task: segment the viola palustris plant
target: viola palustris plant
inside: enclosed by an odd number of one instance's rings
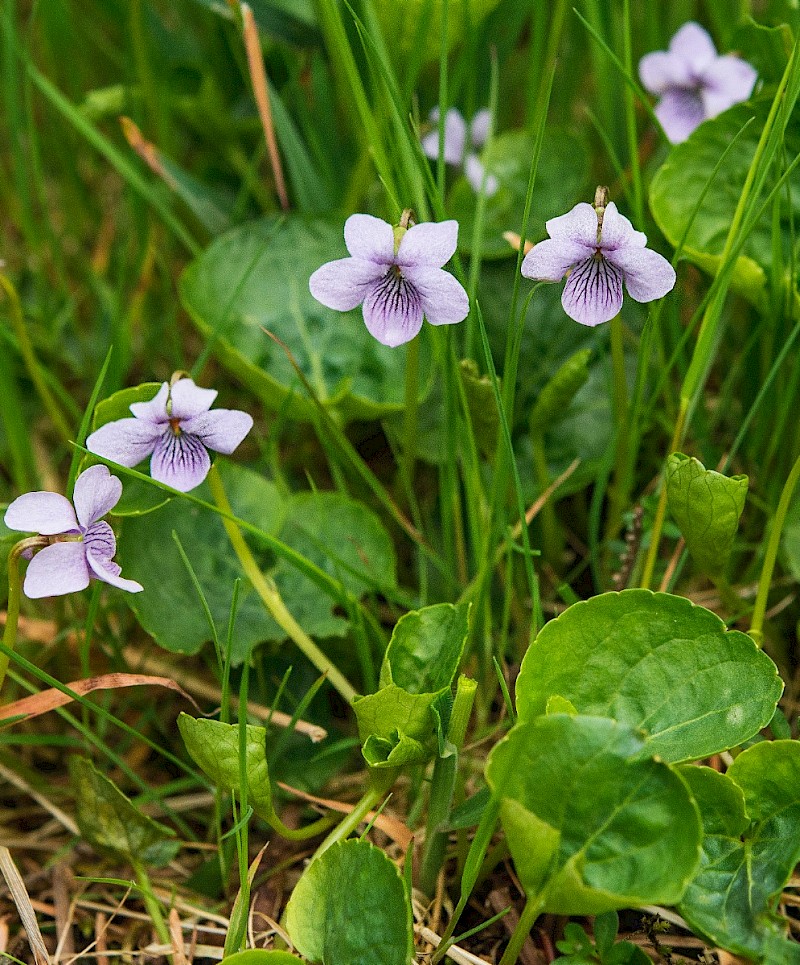
[[[63,1],[4,5],[0,146],[0,760],[0,957],[25,965],[122,957],[133,965],[439,965],[744,963],[798,965],[800,916],[795,895],[800,857],[800,440],[794,415],[800,405],[800,22],[795,2],[610,0],[240,3]]]

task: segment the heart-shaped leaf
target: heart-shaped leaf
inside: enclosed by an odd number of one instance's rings
[[[672,762],[695,760],[740,744],[769,724],[783,687],[774,664],[745,633],[728,630],[717,615],[678,596],[633,589],[615,593],[606,593],[570,607],[556,619],[546,624],[524,657],[516,686],[517,708],[520,720],[528,721],[546,712],[548,699],[557,695],[570,701],[580,713],[609,717],[646,734],[647,753]]]
[[[394,684],[413,694],[431,694],[450,687],[458,670],[469,630],[468,621],[470,604],[437,604],[404,614],[396,624],[384,657],[380,677],[381,686]]]
[[[490,754],[486,772],[489,785],[501,803],[501,817],[517,872],[528,897],[540,903],[543,910],[559,914],[591,914],[650,903],[671,904],[678,900],[697,869],[700,857],[701,828],[699,814],[684,782],[669,765],[648,758],[645,742],[629,727],[604,718],[556,714],[517,724]]]
[[[413,956],[413,941],[411,908],[402,877],[398,869],[385,853],[366,842],[351,840],[335,844],[310,864],[295,887],[286,909],[286,928],[297,950],[307,959],[327,965],[408,965]]]
[[[783,961],[791,946],[783,947],[787,922],[775,912],[778,898],[800,858],[800,742],[788,740],[757,743],[740,754],[724,775],[704,767],[685,767],[680,769],[701,809],[705,833],[701,868],[678,906],[681,913],[696,931],[708,937],[713,943],[741,956],[772,962]]]
[[[696,563],[708,574],[716,575],[724,569],[731,551],[748,490],[748,478],[745,474],[729,477],[712,470],[707,470],[696,458],[673,452],[667,460],[665,480],[669,508]]]

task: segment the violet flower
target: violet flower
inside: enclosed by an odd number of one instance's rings
[[[171,385],[164,382],[152,401],[131,404],[130,409],[134,417],[113,421],[105,424],[87,438],[86,445],[91,452],[130,468],[152,455],[150,468],[152,478],[182,492],[188,492],[203,482],[211,466],[208,449],[225,454],[232,453],[252,428],[253,418],[243,411],[222,409],[209,411],[218,392],[197,387],[191,378],[180,378]]]
[[[446,163],[457,167],[462,166],[466,178],[476,193],[480,193],[483,185],[485,197],[490,197],[497,192],[499,185],[497,178],[490,173],[486,174],[484,186],[484,167],[475,150],[466,151],[467,145],[467,125],[465,119],[457,109],[451,108],[446,112],[444,135],[443,156]],[[484,108],[475,114],[469,127],[470,148],[476,149],[482,146],[488,138],[490,123],[490,112]],[[430,113],[429,120],[436,127],[422,138],[422,147],[425,155],[434,160],[439,157],[439,108],[435,107]]]
[[[35,533],[51,539],[49,544],[38,550],[29,562],[23,587],[24,593],[32,599],[61,595],[85,589],[93,577],[128,592],[140,592],[143,588],[138,582],[120,577],[121,567],[113,560],[116,550],[116,541],[110,525],[101,519],[118,501],[122,492],[122,484],[105,466],[95,465],[83,472],[76,480],[74,490],[74,507],[66,497],[56,493],[39,491],[21,495],[9,505],[4,518],[5,525],[12,530]]]
[[[649,53],[639,61],[639,74],[644,87],[650,92],[660,97],[654,111],[671,143],[681,143],[705,120],[716,116],[736,104],[748,100],[757,79],[757,72],[750,64],[733,55],[718,55],[710,35],[698,23],[690,22],[683,25],[671,39],[668,50]]]
[[[568,278],[562,296],[562,305],[569,316],[583,325],[594,326],[610,320],[618,314],[623,300],[623,279],[630,296],[636,301],[646,302],[663,297],[675,284],[676,274],[669,262],[660,254],[645,247],[647,240],[645,234],[634,230],[630,221],[618,212],[614,202],[605,205],[605,189],[598,189],[595,206],[582,201],[569,212],[546,222],[549,238],[534,246],[524,258],[521,268],[524,277],[542,281],[560,281],[568,272]]]
[[[312,295],[325,306],[340,311],[351,310],[363,302],[363,315],[368,331],[382,344],[394,347],[413,339],[420,331],[424,315],[433,325],[459,323],[469,312],[468,296],[459,282],[442,268],[456,251],[458,224],[453,220],[437,223],[422,223],[406,228],[411,212],[405,212],[398,228],[367,214],[354,214],[347,219],[344,228],[345,242],[351,257],[335,260],[320,267],[310,276],[309,287]]]

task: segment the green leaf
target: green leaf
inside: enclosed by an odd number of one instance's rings
[[[506,231],[521,232],[531,160],[534,149],[534,135],[524,130],[503,132],[495,138],[488,164],[489,171],[498,179],[499,187],[495,194],[485,199],[482,257],[488,259],[516,257],[516,253],[503,236]],[[547,130],[544,137],[532,202],[529,232],[531,238],[545,237],[545,221],[569,209],[585,195],[588,169],[588,158],[584,142],[566,130]],[[478,196],[466,178],[459,178],[452,188],[448,200],[448,211],[459,223],[459,248],[470,255]]]
[[[82,836],[100,851],[111,853],[116,858],[123,858],[135,865],[162,866],[175,858],[181,844],[174,840],[175,834],[173,830],[147,817],[107,778],[97,770],[88,759],[73,756],[69,762],[70,777],[76,796],[76,817]]]
[[[730,226],[731,212],[736,209],[769,109],[771,99],[751,105],[739,105],[700,125],[686,141],[674,147],[653,179],[650,189],[650,205],[654,218],[671,244],[678,245],[697,207],[706,184],[725,149],[750,118],[756,118],[730,150],[708,191],[691,225],[684,249],[685,256],[709,274],[716,274]],[[772,215],[768,210],[750,235],[736,264],[732,279],[732,287],[758,307],[765,308],[765,289],[773,260]],[[789,256],[792,234],[792,221],[796,222],[800,209],[800,172],[795,171],[790,179],[794,208],[791,220],[784,204],[779,225],[784,259]],[[795,156],[800,150],[800,126],[794,117],[787,129],[785,141],[786,156]]]
[[[437,604],[404,614],[396,624],[382,664],[380,679],[381,686],[394,684],[413,694],[434,694],[451,686],[460,664],[469,631],[469,603],[456,604]]]
[[[501,801],[501,817],[519,878],[528,897],[542,902],[542,910],[559,914],[592,914],[651,903],[671,904],[679,899],[699,864],[701,832],[699,815],[685,784],[669,765],[646,757],[648,747],[631,728],[605,718],[564,715],[552,715],[516,725],[490,753],[486,774],[490,786]]]
[[[487,375],[481,376],[476,363],[471,359],[465,359],[460,362],[460,375],[464,389],[475,439],[482,454],[488,458],[492,457],[496,450],[499,427],[499,416],[491,381]]]
[[[418,40],[419,21],[425,16],[429,17],[427,29],[422,39],[424,46],[421,55],[424,62],[437,59],[440,55],[441,39],[444,24],[443,17],[444,0],[405,0],[401,4],[395,0],[374,0],[374,7],[384,38],[391,42],[392,49],[405,59],[412,54],[412,47]],[[448,4],[447,14],[448,48],[452,50],[463,38],[468,24],[474,29],[498,4],[501,0],[470,0],[469,8],[460,3]]]
[[[317,27],[312,0],[249,0],[259,30],[277,38],[296,45],[320,45],[321,36]],[[228,20],[233,20],[231,8],[224,0],[193,0],[198,4]]]
[[[188,751],[193,760],[220,789],[229,792],[241,793],[239,739],[239,725],[212,720],[192,717],[182,712],[178,719],[178,727]],[[274,815],[268,765],[266,757],[266,729],[260,726],[246,725],[245,769],[247,780],[247,800],[257,815],[270,822]]]
[[[413,940],[411,908],[402,877],[397,867],[384,852],[366,842],[351,840],[335,844],[310,864],[295,887],[286,909],[286,928],[297,950],[307,959],[327,965],[408,965],[413,956]]]
[[[429,760],[431,755],[429,749],[421,742],[395,729],[389,738],[382,737],[372,734],[365,740],[362,750],[364,758],[371,767],[384,768],[392,768],[424,763]]]
[[[253,949],[248,949],[222,958],[223,965],[297,965],[302,960],[287,952],[279,950]]]
[[[772,28],[755,22],[751,17],[747,17],[732,33],[727,44],[728,48],[734,50],[757,70],[760,80],[766,83],[775,83],[779,82],[786,68],[794,43],[791,27],[784,23]]]
[[[609,717],[644,733],[648,754],[673,762],[695,760],[741,744],[769,723],[783,687],[774,664],[744,632],[728,631],[717,615],[678,596],[635,589],[603,594],[574,605],[544,627],[524,656],[516,687],[517,710],[521,721],[529,721],[546,712],[548,699],[556,694],[572,703],[579,713]]]
[[[669,508],[696,563],[708,574],[715,575],[724,570],[737,532],[739,520],[744,507],[748,489],[748,478],[745,474],[727,477],[713,470],[707,470],[696,458],[673,452],[667,460],[665,480]]]
[[[703,858],[699,872],[677,908],[695,930],[732,953],[771,962],[791,961],[790,948],[783,945],[787,922],[775,912],[778,898],[800,858],[800,743],[790,740],[757,743],[740,754],[724,776],[708,768],[684,767],[682,773],[700,807],[704,825]]]
[[[378,418],[403,409],[406,348],[391,349],[379,344],[366,330],[360,308],[343,314],[324,307],[309,294],[308,277],[324,263],[347,255],[341,222],[294,215],[274,216],[240,226],[219,238],[186,269],[179,284],[182,302],[204,338],[212,339],[216,356],[238,381],[254,392],[265,405],[298,418],[316,418],[316,411],[285,352],[263,330],[273,333],[287,346],[319,398],[346,420]],[[422,385],[426,382],[428,364],[424,357]]]
[[[394,684],[382,688],[376,693],[356,698],[352,704],[357,720],[360,738],[363,744],[372,735],[391,741],[396,741],[398,732],[423,744],[427,743],[434,737],[435,723],[431,708],[438,695],[433,693],[413,694]]]
[[[531,432],[543,432],[562,418],[577,394],[589,378],[588,362],[591,352],[588,348],[577,352],[564,363],[541,391],[530,415]]]

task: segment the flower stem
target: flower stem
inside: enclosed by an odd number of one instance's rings
[[[403,431],[404,436],[403,453],[403,472],[405,476],[405,484],[410,492],[413,483],[414,467],[416,458],[418,417],[419,377],[420,349],[419,344],[419,336],[410,341],[407,346],[405,377],[405,397]]]
[[[65,443],[70,443],[73,433],[53,395],[42,376],[42,368],[37,358],[26,327],[18,295],[14,286],[6,276],[0,273],[0,284],[9,301],[11,321],[25,366],[40,398],[53,424]]]
[[[448,756],[437,756],[432,777],[428,817],[420,883],[421,890],[430,897],[434,894],[436,883],[444,858],[448,836],[445,826],[449,820],[457,774],[458,755],[465,738],[477,688],[477,682],[463,675],[459,678],[447,732]]]
[[[311,859],[312,863],[334,844],[347,838],[374,808],[387,793],[396,779],[399,769],[395,768],[370,769],[370,777],[367,789],[353,809],[333,830],[320,845]]]
[[[541,895],[537,895],[528,899],[515,929],[500,961],[500,965],[514,965],[518,958],[525,941],[541,911],[544,903]]]
[[[610,340],[612,367],[612,392],[616,426],[615,458],[614,465],[614,481],[611,488],[609,512],[606,524],[606,539],[612,538],[618,533],[626,499],[625,474],[630,436],[628,393],[624,354],[624,329],[620,313],[610,321]]]
[[[155,929],[162,944],[172,946],[171,938],[158,901],[153,891],[146,871],[142,864],[132,859],[132,864],[137,883],[141,892],[143,901]]]
[[[763,638],[763,626],[773,570],[776,560],[783,528],[794,491],[800,478],[800,456],[794,464],[783,488],[777,509],[774,516],[766,549],[751,621],[749,633],[760,648]]]
[[[276,587],[262,572],[248,547],[240,529],[230,518],[232,511],[216,466],[212,465],[207,478],[216,504],[223,514],[221,518],[232,546],[245,573],[270,614],[312,664],[324,674],[348,705],[356,695],[356,691],[339,670],[303,630],[286,607]]]
[[[7,567],[8,573],[8,595],[6,621],[2,642],[9,651],[13,651],[16,643],[21,594],[19,564],[19,554],[14,546],[9,555]],[[0,654],[0,688],[2,688],[9,662],[9,653],[5,651]]]

